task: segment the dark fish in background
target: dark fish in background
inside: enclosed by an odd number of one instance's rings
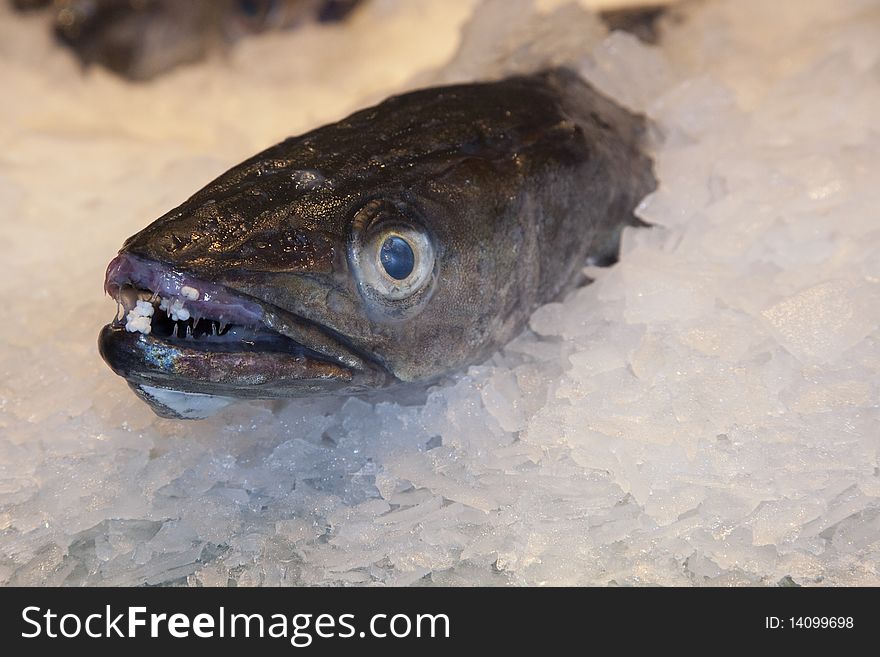
[[[330,22],[343,20],[362,0],[9,0],[15,9],[26,13],[52,6],[54,30],[60,41],[72,49],[84,65],[101,65],[131,80],[149,80],[182,64],[200,61],[213,52],[223,52],[243,37],[269,31],[290,29],[309,21]],[[668,13],[668,2],[642,5],[602,11],[598,14],[608,28],[628,31],[647,43],[656,43],[659,37],[659,19]]]
[[[18,11],[27,12],[46,8],[51,4],[52,0],[10,0],[10,3],[14,9]]]
[[[641,149],[644,120],[608,100],[567,68],[496,81],[431,88],[396,96],[338,122],[286,140],[236,166],[128,240],[108,268],[104,287],[123,309],[98,337],[101,355],[158,414],[168,417],[203,417],[236,398],[275,398],[327,394],[356,394],[413,382],[425,382],[483,359],[522,331],[532,311],[578,285],[587,262],[610,263],[616,258],[622,227],[639,224],[632,211],[655,186],[651,160]]]
[[[55,33],[61,42],[70,47],[85,66],[100,65],[131,80],[149,80],[182,64],[200,61],[213,52],[222,52],[244,37],[269,31],[290,29],[309,21],[328,22],[343,20],[362,0],[54,0],[51,5]],[[47,8],[49,0],[11,0],[14,8],[25,11]]]
[[[642,41],[649,44],[655,44],[659,41],[660,31],[660,19],[665,17],[669,12],[669,8],[668,4],[649,4],[632,6],[618,9],[610,9],[599,12],[600,19],[605,23],[609,30],[620,30],[628,32],[634,35]]]

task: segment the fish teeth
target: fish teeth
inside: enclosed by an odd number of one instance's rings
[[[117,302],[121,304],[126,312],[132,310],[135,306],[138,300],[138,294],[132,287],[124,286],[119,289],[116,298]]]
[[[164,312],[168,318],[177,324],[172,330],[172,335],[185,339],[196,339],[196,332],[202,322],[208,322],[208,326],[199,328],[206,334],[218,336],[225,332],[229,325],[226,321],[212,319],[201,314],[202,310],[186,308],[186,300],[178,297],[162,297],[155,293],[140,293],[133,308],[124,297],[117,298],[117,303],[122,305],[121,314],[129,311],[126,317],[126,329],[133,332],[149,333],[151,329],[151,319],[156,308]],[[200,293],[194,288],[184,285],[181,291],[189,299],[196,299]],[[118,307],[117,316],[121,313]]]
[[[167,313],[172,320],[177,321],[186,321],[192,316],[189,310],[185,308],[184,303],[181,299],[177,299],[161,298],[159,308]]]

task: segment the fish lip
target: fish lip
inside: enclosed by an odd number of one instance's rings
[[[207,351],[127,331],[117,324],[110,323],[102,328],[98,341],[99,352],[114,372],[133,384],[153,386],[187,392],[255,399],[277,398],[319,393],[326,393],[370,387],[369,376],[366,381],[356,372],[330,362],[292,354],[264,351],[242,352]]]
[[[208,368],[221,371],[231,368],[241,371],[247,364],[264,366],[289,382],[293,379],[354,382],[355,377],[371,387],[384,385],[390,377],[387,370],[374,360],[361,354],[318,323],[221,285],[203,280],[181,268],[123,251],[108,264],[104,285],[105,293],[116,299],[121,288],[127,284],[147,290],[166,298],[180,298],[186,285],[199,291],[198,300],[187,300],[185,304],[204,316],[239,324],[260,326],[290,338],[319,357],[302,356],[298,362],[279,353],[259,350],[217,352],[205,344],[176,344],[155,336],[127,332],[118,320],[104,326],[99,337],[99,347],[105,360],[115,372],[128,379],[137,378],[148,384],[156,384],[158,378],[168,385],[170,379],[180,382],[180,377],[195,376],[215,390],[219,387],[232,390],[241,397],[241,388],[219,381]],[[205,364],[204,369],[192,366],[200,357]],[[240,385],[262,385],[255,381],[248,384],[245,376]],[[268,354],[280,361],[273,365]],[[316,376],[308,377],[308,368],[312,369]],[[155,365],[164,362],[165,372]],[[291,377],[297,370],[303,376]]]
[[[208,310],[219,319],[246,324],[263,323],[264,304],[240,294],[232,292],[220,285],[204,281],[170,265],[166,265],[156,260],[145,258],[121,251],[109,264],[105,276],[104,291],[115,300],[121,287],[127,283],[154,292],[160,296],[178,298],[182,296],[182,288],[186,286],[192,287],[200,292],[199,300],[187,302],[197,310],[202,309]]]

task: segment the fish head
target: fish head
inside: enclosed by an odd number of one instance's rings
[[[404,382],[427,381],[471,361],[493,343],[505,316],[503,290],[515,264],[509,256],[496,254],[507,196],[501,191],[487,195],[485,189],[498,189],[499,172],[495,164],[465,156],[421,166],[421,176],[399,175],[412,167],[388,166],[365,157],[355,172],[315,166],[314,143],[300,139],[287,141],[227,172],[180,206],[129,239],[107,269],[105,288],[121,304],[122,314],[104,328],[98,341],[104,359],[162,415],[181,416],[156,390],[211,396],[218,399],[292,397],[319,394],[359,393]]]

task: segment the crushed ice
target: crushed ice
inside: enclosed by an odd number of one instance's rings
[[[148,301],[138,300],[134,308],[127,313],[125,327],[128,332],[139,332],[145,334],[151,333],[151,318],[154,313],[154,305]]]
[[[199,299],[199,290],[196,289],[190,286],[185,285],[182,286],[180,291],[182,296],[187,299],[193,301]]]

